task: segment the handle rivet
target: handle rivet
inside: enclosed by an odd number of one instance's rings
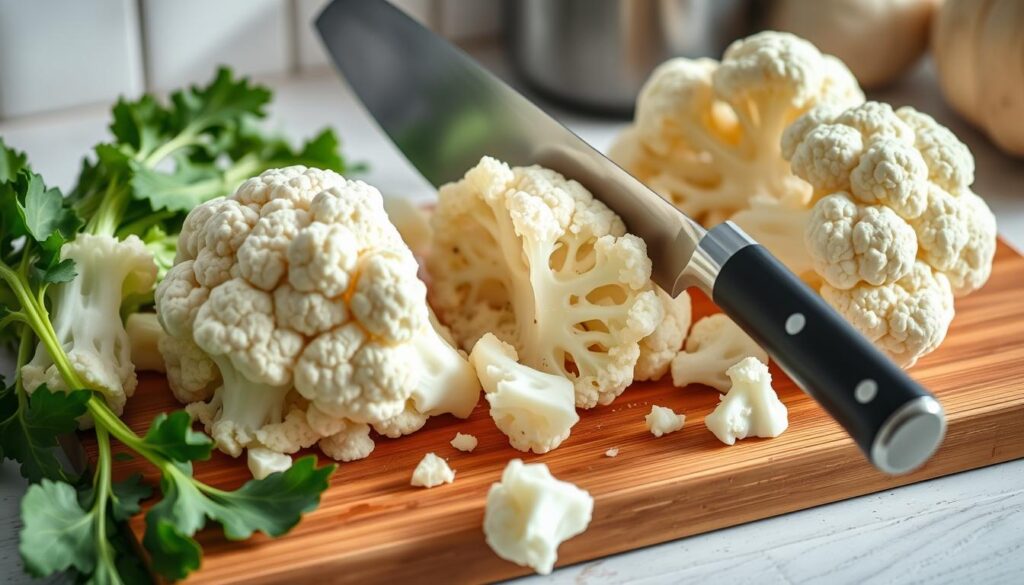
[[[865,379],[858,383],[854,390],[854,396],[857,401],[862,404],[866,404],[872,401],[876,397],[878,389],[877,383],[871,379]]]
[[[792,313],[787,319],[784,326],[786,333],[792,336],[801,332],[806,324],[806,317],[801,313]]]

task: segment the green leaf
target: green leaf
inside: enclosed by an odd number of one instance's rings
[[[59,228],[65,219],[63,197],[59,190],[53,188],[47,189],[39,175],[33,174],[29,178],[24,197],[24,209],[26,225],[31,235],[38,241],[44,241]]]
[[[152,170],[133,162],[131,185],[134,198],[148,200],[153,210],[167,210],[186,213],[198,205],[216,197],[229,195],[236,185],[227,186],[223,173],[212,164],[197,164],[187,162],[179,164],[173,173]]]
[[[75,489],[69,483],[44,480],[40,483],[29,487],[21,503],[21,514],[23,526],[20,536],[19,548],[27,572],[36,577],[43,577],[72,567],[83,573],[91,573],[95,565],[96,551],[92,536],[93,516],[80,506]]]
[[[77,276],[76,266],[73,259],[68,258],[50,266],[41,274],[41,281],[49,284],[53,284],[69,282]]]
[[[67,481],[68,477],[55,453],[55,449],[58,445],[57,439],[59,435],[71,432],[77,428],[77,418],[85,414],[90,392],[86,390],[67,392],[52,392],[44,385],[39,387],[29,396],[24,409],[18,411],[15,416],[0,422],[0,439],[5,455],[20,462],[22,476],[34,483],[46,478]]]
[[[266,87],[251,84],[249,79],[244,77],[236,79],[229,68],[221,67],[217,72],[213,81],[205,87],[192,87],[187,90],[175,92],[171,95],[172,106],[170,116],[170,125],[178,133],[187,132],[198,133],[211,128],[220,127],[237,122],[241,118],[247,115],[258,117],[264,117],[263,107],[270,102],[272,94]]]
[[[199,568],[202,554],[202,549],[195,540],[177,530],[174,524],[168,520],[158,519],[151,521],[147,518],[147,525],[143,540],[144,547],[149,551],[151,565],[154,571],[168,580],[178,580],[183,579],[190,573]]]
[[[4,183],[12,181],[21,170],[27,168],[27,159],[24,153],[15,150],[6,146],[2,138],[0,138],[0,183]]]
[[[192,430],[192,419],[187,412],[180,410],[169,413],[160,413],[153,421],[147,433],[143,439],[144,444],[173,461],[186,462],[197,460],[205,460],[210,457],[212,449],[212,441],[205,434]]]
[[[137,473],[122,481],[112,483],[111,506],[114,519],[118,521],[125,521],[141,511],[141,501],[149,498],[152,494],[152,488],[144,483],[142,475]]]
[[[119,100],[112,109],[112,121],[110,127],[111,132],[119,143],[131,146],[135,153],[147,154],[157,147],[162,141],[164,130],[168,115],[167,111],[159,105],[152,95],[147,94],[135,101]]]

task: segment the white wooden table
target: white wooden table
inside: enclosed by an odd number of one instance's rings
[[[554,583],[690,582],[807,583],[1024,583],[1024,459],[681,540],[559,570],[549,577],[534,577],[523,581]],[[428,200],[433,192],[375,127],[332,73],[306,77],[265,80],[278,88],[270,124],[294,137],[308,136],[324,125],[331,125],[342,135],[348,157],[372,163],[365,179],[388,195]],[[911,104],[935,116],[969,143],[977,159],[976,190],[986,197],[997,216],[1004,237],[1024,249],[1024,161],[1004,157],[945,107],[926,64],[900,86],[876,96],[898,105]],[[27,151],[35,169],[53,183],[65,188],[72,184],[82,155],[96,142],[106,137],[107,104],[0,124],[0,134],[10,145]],[[0,577],[4,583],[39,583],[22,574],[17,552],[18,502],[25,488],[13,465],[0,466]],[[580,116],[554,110],[568,125],[598,148],[607,148],[625,123]]]

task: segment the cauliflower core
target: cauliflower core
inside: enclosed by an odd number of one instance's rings
[[[862,102],[864,97],[851,73],[838,59],[822,54],[810,43],[788,33],[764,32],[733,43],[725,52],[722,61],[679,58],[667,61],[653,72],[638,97],[635,122],[611,149],[612,158],[639,179],[695,219],[711,227],[746,207],[752,196],[803,204],[810,196],[810,187],[793,176],[780,153],[780,138],[788,125],[813,107],[824,104],[845,108]]]
[[[768,354],[737,325],[724,314],[715,314],[701,319],[694,324],[686,343],[685,352],[680,352],[671,362],[673,385],[680,387],[695,383],[703,384],[724,392],[728,390],[730,382],[726,372],[732,366],[750,355],[764,362],[768,361]]]
[[[433,305],[463,347],[469,349],[488,331],[515,347],[523,365],[551,374],[563,376],[574,382],[576,405],[585,408],[610,403],[630,384],[641,354],[640,342],[655,331],[665,312],[650,280],[651,266],[643,240],[627,234],[620,219],[579,184],[541,167],[514,168],[486,157],[460,181],[441,187],[433,221],[435,240],[428,262]],[[660,365],[645,362],[644,372],[656,373]]]
[[[682,429],[685,423],[685,415],[675,413],[671,408],[656,405],[652,405],[651,411],[645,418],[645,422],[649,431],[657,438]]]
[[[432,488],[447,483],[453,483],[455,476],[455,472],[450,468],[445,460],[433,453],[427,453],[419,463],[412,474],[411,485],[417,487]]]
[[[748,357],[730,368],[727,373],[732,382],[732,386],[712,413],[705,417],[705,425],[719,440],[728,445],[733,445],[737,439],[743,439],[751,436],[769,438],[777,437],[788,428],[788,411],[771,386],[771,376],[766,365],[754,357]]]
[[[511,445],[521,451],[531,451],[541,454],[554,449],[570,436],[571,429],[579,420],[575,407],[572,383],[561,376],[544,373],[517,363],[518,357],[514,348],[488,332],[475,345],[469,357],[485,391],[485,397],[490,405],[490,415],[499,429],[508,436]]]
[[[809,282],[820,281],[821,295],[898,364],[908,367],[941,344],[953,316],[953,296],[967,294],[982,286],[989,276],[996,243],[996,220],[982,199],[971,191],[975,164],[967,147],[930,117],[907,106],[896,111],[886,104],[870,102],[845,111],[814,110],[788,128],[783,139],[783,154],[791,163],[793,172],[813,186],[813,201],[803,229],[803,243],[815,275]],[[797,239],[792,235],[788,241],[765,242],[770,249],[789,249]]]
[[[529,566],[542,575],[550,574],[557,559],[557,548],[563,542],[585,531],[591,520],[594,502],[589,493],[568,482],[560,481],[553,477],[544,463],[525,464],[520,459],[512,459],[506,467],[500,482],[492,485],[488,493],[484,519],[484,531],[487,543],[498,556],[522,566]]]
[[[466,359],[445,340],[432,321],[414,257],[385,214],[380,193],[365,183],[348,181],[336,173],[298,166],[271,170],[243,183],[233,196],[204,203],[189,214],[182,227],[177,261],[155,293],[159,318],[168,335],[160,344],[172,390],[205,425],[221,450],[236,457],[246,447],[261,447],[284,454],[316,444],[328,455],[345,461],[367,456],[373,447],[370,424],[395,437],[419,428],[427,416],[449,412],[465,418],[478,400],[480,387]]]

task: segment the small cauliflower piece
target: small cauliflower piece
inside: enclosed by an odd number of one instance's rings
[[[147,294],[152,290],[157,274],[157,266],[142,240],[133,235],[121,240],[111,237],[81,233],[60,249],[61,260],[74,260],[77,276],[68,282],[49,287],[52,308],[51,320],[56,339],[66,350],[70,365],[90,388],[100,392],[113,413],[121,415],[128,398],[134,393],[137,383],[135,368],[131,359],[131,342],[119,317],[123,297],[132,294]],[[50,390],[68,390],[67,386],[45,348],[40,342],[31,360],[22,367],[21,374],[25,389],[29,394],[45,383]],[[81,417],[79,426],[90,425],[89,417]]]
[[[969,189],[974,177],[974,161],[967,147],[931,117],[906,106],[895,111],[887,104],[868,102],[848,110],[824,109],[813,111],[797,121],[785,132],[782,154],[790,161],[793,172],[813,186],[813,193],[802,239],[817,277],[821,295],[898,364],[906,368],[937,347],[944,337],[953,316],[953,297],[969,294],[984,284],[990,273],[996,243],[996,220],[982,199]],[[793,235],[790,242],[765,242],[774,251],[789,249],[797,239]]]
[[[730,367],[750,355],[764,362],[768,361],[768,354],[737,325],[725,315],[720,313],[702,318],[694,324],[686,343],[686,351],[678,354],[672,361],[672,373],[673,385],[680,387],[695,383],[703,384],[724,392],[728,390],[730,382],[726,372]]]
[[[411,485],[417,487],[432,488],[447,483],[453,483],[455,476],[455,472],[450,468],[445,460],[431,452],[426,454],[416,467],[412,475],[411,481]]]
[[[655,331],[641,341],[639,358],[634,369],[634,379],[638,381],[658,380],[669,371],[672,360],[682,347],[692,321],[691,300],[689,295],[685,290],[674,299],[658,286],[656,291],[663,307],[664,316]]]
[[[614,448],[610,448],[605,452],[605,456],[611,458],[617,457],[620,451],[621,450],[617,447],[612,447]]]
[[[264,479],[272,473],[283,472],[289,469],[292,464],[292,458],[288,455],[265,448],[259,447],[247,449],[247,459],[248,467],[254,479]]]
[[[368,424],[345,421],[339,430],[319,440],[318,446],[324,454],[338,461],[348,462],[363,459],[369,456],[375,448],[374,442],[369,435],[371,429]]]
[[[484,531],[487,543],[498,556],[522,566],[529,566],[542,575],[550,574],[557,559],[557,549],[561,543],[585,531],[591,520],[594,502],[589,493],[568,482],[556,480],[544,463],[524,464],[520,459],[512,459],[506,466],[500,482],[492,485],[487,496],[484,520]]]
[[[728,445],[733,445],[737,439],[743,439],[751,436],[769,438],[777,437],[788,428],[788,411],[771,386],[771,376],[767,366],[756,358],[749,357],[729,368],[728,373],[733,385],[726,394],[720,398],[720,402],[713,412],[705,418],[705,425],[719,440]]]
[[[496,425],[509,439],[511,445],[521,451],[531,451],[541,454],[554,449],[570,436],[571,428],[580,420],[575,408],[572,383],[560,376],[544,373],[520,364],[514,348],[488,332],[476,343],[470,357],[485,391],[485,397],[490,405],[490,414]]]
[[[125,322],[125,330],[131,344],[131,360],[137,371],[153,371],[162,373],[166,371],[165,363],[159,351],[159,343],[165,334],[155,313],[147,312],[130,314]]]
[[[460,451],[467,452],[471,452],[478,446],[478,440],[475,436],[458,432],[454,438],[452,439],[450,443],[452,447]]]
[[[676,413],[670,408],[656,405],[652,405],[650,413],[646,415],[645,420],[648,430],[657,438],[682,429],[685,422],[685,415]]]
[[[709,227],[719,223],[748,206],[748,202],[755,197],[800,204],[810,198],[810,188],[794,176],[780,154],[780,140],[786,127],[804,113],[821,104],[846,108],[862,102],[864,97],[851,73],[837,58],[822,54],[810,43],[791,34],[767,31],[736,41],[725,50],[722,60],[677,58],[664,62],[651,75],[639,94],[634,123],[611,149],[611,157],[624,168],[696,220]]]
[[[583,409],[612,402],[631,382],[641,352],[640,342],[654,332],[664,313],[650,279],[652,267],[642,240],[626,233],[623,221],[578,183],[541,167],[513,168],[487,156],[460,181],[440,187],[438,205],[432,217],[435,239],[428,263],[432,304],[462,347],[468,350],[488,331],[515,347],[524,366],[573,380],[577,405]]]

